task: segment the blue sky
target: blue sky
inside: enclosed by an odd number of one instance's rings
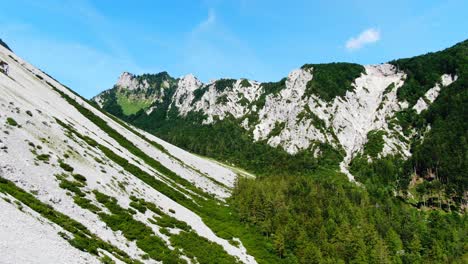
[[[204,81],[224,77],[244,77],[261,81],[274,81],[286,76],[288,72],[306,63],[316,63],[340,61],[355,62],[363,64],[380,63],[396,58],[412,56],[448,47],[468,38],[468,0],[433,0],[351,1],[251,0],[108,1],[74,0],[15,0],[2,2],[0,12],[0,38],[4,39],[16,53],[88,98],[113,85],[122,71],[127,71],[138,74],[167,71],[176,78],[191,72]]]

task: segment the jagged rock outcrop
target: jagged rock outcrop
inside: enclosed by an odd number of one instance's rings
[[[243,79],[221,79],[205,84],[191,74],[181,77],[168,89],[173,92],[159,93],[160,97],[154,98],[145,110],[148,115],[155,109],[163,107],[163,101],[168,106],[164,111],[175,111],[182,118],[191,113],[201,114],[203,118],[202,124],[206,125],[222,121],[226,118],[234,118],[245,131],[252,137],[252,141],[266,141],[271,147],[280,147],[292,155],[304,150],[311,150],[318,159],[321,153],[320,144],[327,144],[337,149],[341,149],[345,152],[342,168],[346,166],[356,154],[361,152],[367,141],[367,134],[371,131],[385,131],[385,145],[379,156],[398,155],[405,157],[410,156],[408,136],[403,134],[402,129],[397,123],[389,127],[389,122],[395,119],[395,113],[410,107],[407,102],[398,99],[398,90],[405,82],[406,74],[396,69],[393,64],[365,65],[359,77],[351,80],[351,84],[342,96],[336,95],[330,100],[325,100],[317,94],[310,92],[311,82],[315,81],[314,76],[314,66],[294,70],[282,81],[275,83],[264,83]],[[147,93],[151,89],[145,80],[128,73],[123,73],[114,87],[132,92],[138,89]],[[451,77],[446,74],[441,76],[441,86],[438,84],[432,89],[412,107],[418,114],[434,101],[440,88],[456,80],[456,76]],[[104,95],[114,90],[108,90],[93,99],[102,105]]]
[[[6,75],[8,75],[9,67],[7,63],[3,61],[0,61],[0,72]]]

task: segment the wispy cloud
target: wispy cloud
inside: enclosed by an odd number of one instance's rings
[[[209,9],[208,15],[207,18],[202,21],[192,30],[192,34],[196,34],[208,30],[214,26],[216,22],[216,14],[214,10],[215,9]]]
[[[223,17],[218,14],[212,7],[199,23],[194,24],[193,28],[188,32],[187,37],[180,54],[182,56],[179,62],[178,68],[188,72],[192,72],[205,81],[222,77],[253,77],[249,75],[255,72],[256,68],[264,68],[256,58],[255,52],[250,48],[249,43],[234,32],[224,23]],[[245,76],[237,76],[241,71]]]
[[[380,40],[380,31],[374,28],[369,28],[360,33],[357,37],[353,37],[349,39],[346,43],[346,48],[351,51],[359,49],[366,45],[373,43],[374,43]]]
[[[87,37],[93,39],[92,43],[83,42],[79,37],[59,36],[53,35],[36,25],[19,20],[0,20],[0,28],[2,28],[2,36],[17,54],[44,70],[86,97],[94,96],[101,90],[111,88],[121,71],[130,71],[136,73],[148,72],[148,69],[142,67],[133,57],[124,44],[118,30],[111,18],[107,17],[87,0],[70,1],[65,5],[36,5],[37,9],[46,13],[55,14],[59,17],[69,17],[77,28],[78,32],[83,31]]]

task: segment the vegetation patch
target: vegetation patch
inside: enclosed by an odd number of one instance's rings
[[[222,92],[229,88],[232,88],[234,85],[236,81],[235,79],[218,79],[220,80],[216,80],[214,84],[216,89],[218,92]]]
[[[69,172],[73,172],[74,170],[74,168],[68,164],[61,160],[59,160],[59,165],[64,171]]]
[[[193,260],[195,260],[199,263],[219,264],[223,264],[242,263],[234,257],[230,255],[219,245],[204,238],[200,236],[194,232],[181,232],[180,234],[171,236],[170,240],[172,245],[178,248],[183,249],[183,253],[188,257]]]
[[[37,155],[36,158],[37,160],[47,162],[50,160],[50,155],[48,154],[39,154],[41,155]]]
[[[275,137],[275,136],[279,136],[280,134],[283,130],[285,128],[286,124],[287,123],[283,122],[276,121],[274,128],[272,129],[268,135],[268,138]]]
[[[186,222],[180,221],[173,217],[167,215],[167,214],[163,214],[155,218],[156,222],[158,226],[169,228],[177,228],[187,232],[191,230],[191,227]]]
[[[128,116],[134,114],[143,109],[144,110],[148,108],[152,103],[152,100],[143,98],[133,98],[129,95],[124,93],[116,92],[117,102],[120,106],[124,114]]]
[[[371,184],[366,184],[366,190],[344,180],[343,181],[331,180],[334,176],[316,175],[316,177],[295,176],[277,177],[266,177],[254,180],[240,177],[233,194],[232,202],[240,220],[248,225],[255,226],[268,240],[268,251],[281,258],[280,263],[439,263],[462,262],[465,253],[462,249],[466,242],[465,233],[467,218],[466,214],[419,211],[395,198],[391,189]],[[382,174],[377,178],[383,178]]]
[[[50,221],[60,226],[67,231],[73,234],[73,237],[67,241],[73,246],[81,250],[94,255],[99,255],[98,249],[102,249],[112,254],[119,259],[126,263],[137,263],[136,261],[131,259],[125,252],[110,244],[102,240],[88,230],[85,226],[71,218],[53,209],[51,206],[44,203],[6,179],[0,177],[0,192],[7,193],[15,198]]]
[[[86,177],[80,174],[72,174],[72,177],[76,180],[82,183],[85,183],[87,181]]]
[[[326,64],[305,64],[301,69],[308,69],[313,68],[313,79],[307,83],[305,92],[303,96],[305,98],[313,94],[328,102],[333,100],[336,96],[343,96],[347,93],[345,92],[354,90],[353,83],[356,78],[360,77],[361,74],[365,72],[365,68],[361,65],[350,63],[330,63]]]
[[[225,103],[229,102],[227,94],[226,94],[224,95],[223,95],[217,98],[216,103],[217,104],[227,104]]]
[[[242,79],[240,83],[240,86],[244,88],[248,87],[252,87],[251,86],[250,82],[246,79]]]
[[[74,196],[73,199],[75,203],[79,206],[84,209],[86,209],[94,213],[98,213],[101,212],[101,209],[97,206],[93,204],[91,200],[80,196]]]
[[[112,214],[100,213],[98,215],[113,231],[121,231],[126,238],[131,241],[135,241],[138,247],[148,254],[148,256],[158,261],[162,261],[164,263],[185,263],[180,257],[177,251],[171,251],[162,239],[156,236],[150,227],[141,222],[134,219],[133,215],[130,211],[119,206],[115,198],[106,195],[96,190],[93,192],[98,202],[105,206]]]
[[[382,151],[384,147],[385,141],[384,142],[384,137],[387,133],[385,131],[379,130],[373,130],[368,132],[367,137],[367,142],[364,146],[364,152],[363,150],[364,155],[368,155],[372,158],[377,158],[378,156]]]
[[[18,126],[18,124],[13,118],[9,117],[6,119],[6,123],[11,126]]]
[[[191,103],[192,105],[196,102],[199,101],[208,90],[209,88],[209,86],[204,86],[199,88],[194,91],[193,92],[194,97]]]

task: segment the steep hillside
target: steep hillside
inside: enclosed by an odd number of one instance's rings
[[[115,87],[94,98],[104,111],[0,45],[0,252],[0,263],[302,263],[467,263],[466,165],[467,41],[441,52],[369,67],[346,63],[305,65],[280,81],[272,83],[226,79],[204,84],[191,75],[176,79],[165,73],[136,76],[125,72]],[[191,154],[183,148],[230,163],[221,163]],[[153,133],[175,143],[178,147],[159,139]],[[255,173],[256,177],[236,167],[238,165]],[[349,181],[343,172],[361,183]]]
[[[363,66],[349,63],[307,64],[292,72],[279,82],[263,83],[245,79],[222,79],[205,84],[192,75],[187,75],[177,79],[169,76],[166,72],[154,75],[135,76],[125,72],[113,88],[102,93],[92,99],[103,109],[182,148],[234,164],[260,175],[314,174],[319,167],[338,168],[352,180],[390,185],[411,197],[416,195],[409,182],[419,178],[436,179],[444,185],[448,196],[456,196],[457,203],[466,204],[467,177],[466,172],[466,120],[466,78],[468,42],[464,41],[446,50],[408,59],[402,59],[383,64]],[[448,133],[451,146],[441,143]],[[386,167],[376,175],[374,167]],[[446,157],[459,157],[449,161]],[[434,158],[430,153],[440,153]]]
[[[251,246],[262,242],[262,236],[245,235],[246,231],[231,215],[231,208],[224,202],[232,190],[237,174],[217,164],[193,155],[140,130],[131,127],[91,106],[88,102],[46,74],[21,59],[5,47],[0,46],[0,124],[1,128],[0,143],[0,248],[0,263],[113,263],[154,263],[160,261],[164,263],[257,263],[252,254],[263,254],[261,248],[248,253],[241,240],[248,239]]]

